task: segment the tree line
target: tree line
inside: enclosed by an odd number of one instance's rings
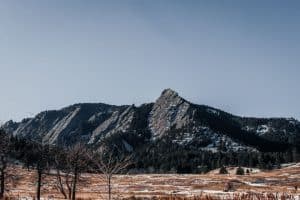
[[[299,149],[292,146],[285,151],[277,152],[241,151],[237,152],[224,149],[225,147],[219,146],[217,152],[202,150],[199,145],[187,145],[183,146],[174,142],[169,138],[161,138],[161,140],[153,141],[145,146],[143,142],[136,141],[137,146],[132,152],[127,152],[123,146],[122,140],[131,141],[132,134],[117,134],[113,137],[103,141],[102,145],[96,148],[88,146],[80,143],[73,146],[67,147],[55,146],[41,143],[9,135],[0,129],[0,198],[4,196],[6,181],[8,164],[16,161],[20,162],[23,167],[30,169],[35,169],[37,186],[36,191],[36,198],[40,200],[43,175],[50,173],[56,177],[56,188],[65,198],[75,200],[79,178],[82,173],[87,172],[100,173],[107,186],[107,196],[109,200],[111,199],[112,190],[111,186],[112,182],[112,178],[114,174],[129,172],[130,173],[205,173],[213,169],[219,168],[223,166],[243,166],[243,167],[268,169],[279,168],[281,163],[295,162],[300,160]]]
[[[29,170],[33,168],[36,172],[36,199],[41,200],[41,189],[44,175],[50,174],[55,176],[56,189],[62,194],[65,199],[75,200],[76,196],[79,179],[82,173],[87,172],[100,173],[103,181],[106,183],[107,189],[107,199],[111,200],[112,188],[112,179],[113,175],[120,173],[127,169],[132,163],[132,157],[129,155],[120,154],[117,148],[111,145],[105,145],[100,149],[94,151],[85,145],[80,143],[68,148],[64,148],[57,146],[31,141],[21,138],[10,136],[0,129],[0,200],[4,197],[6,189],[6,185],[8,174],[8,166],[17,162],[21,162],[21,165]]]
[[[272,152],[250,151],[242,150],[244,151],[223,150],[220,146],[216,152],[204,150],[192,145],[182,145],[175,143],[168,139],[163,139],[144,147],[136,151],[135,167],[138,172],[147,173],[205,173],[211,170],[224,166],[242,166],[251,168],[270,169],[279,168],[282,163],[299,162],[300,158],[299,148],[292,146],[285,151],[279,152]]]

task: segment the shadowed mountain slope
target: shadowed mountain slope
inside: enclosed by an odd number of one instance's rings
[[[208,106],[193,104],[178,95],[178,93],[170,89],[166,89],[154,103],[144,104],[138,107],[131,105],[117,106],[98,103],[91,103],[77,104],[58,110],[41,112],[33,118],[24,119],[20,122],[8,121],[2,126],[7,132],[16,136],[23,137],[41,142],[62,145],[71,145],[80,142],[97,147],[105,140],[113,141],[122,145],[127,151],[131,151],[141,146],[150,145],[161,140],[166,140],[179,146],[188,146],[193,148],[215,152],[219,150],[228,151],[281,151],[291,146],[300,144],[300,122],[291,118],[272,118],[268,119],[239,117]]]

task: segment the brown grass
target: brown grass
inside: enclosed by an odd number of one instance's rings
[[[236,194],[224,196],[225,197],[219,197],[208,195],[203,195],[190,197],[170,196],[163,196],[146,198],[144,197],[137,197],[133,196],[122,200],[295,200],[296,198],[297,197],[291,194],[282,194],[264,193],[266,194],[260,193],[245,193],[241,194],[237,193]]]
[[[296,196],[292,194],[281,194],[275,193],[277,194],[269,193],[255,193],[251,192],[249,193],[235,193],[231,195],[227,195],[222,197],[208,195],[206,194],[197,196],[189,197],[185,197],[173,195],[165,196],[140,197],[132,196],[125,198],[115,198],[113,199],[120,200],[294,200],[298,198],[299,200],[300,196]],[[9,197],[5,196],[3,200],[18,200],[21,198],[17,197]],[[80,197],[75,199],[79,200],[93,200],[93,198],[85,197]]]
[[[233,174],[226,175],[212,174],[201,175],[197,174],[184,175],[174,174],[154,174],[128,175],[116,176],[113,180],[113,195],[115,199],[176,200],[227,200],[231,199],[236,200],[242,199],[249,200],[271,200],[278,199],[283,200],[297,198],[300,200],[300,188],[297,192],[294,186],[300,187],[300,164],[277,170],[261,172],[254,174],[242,176],[237,176]],[[14,200],[20,197],[30,197],[34,198],[36,188],[36,172],[32,170],[27,170],[15,166],[10,168],[8,172],[10,177],[7,183],[6,199]],[[90,200],[105,199],[106,195],[106,186],[101,180],[100,176],[96,174],[83,174],[79,181],[77,197],[82,200]],[[43,177],[42,196],[46,199],[63,199],[61,194],[55,189],[55,176],[50,174]],[[234,189],[229,192],[224,192],[224,186],[228,183],[232,184]]]

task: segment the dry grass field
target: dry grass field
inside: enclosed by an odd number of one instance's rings
[[[269,171],[261,171],[253,169],[251,174],[240,176],[235,175],[235,168],[229,168],[230,174],[224,175],[218,175],[218,169],[204,175],[197,174],[189,175],[167,174],[120,175],[115,176],[113,180],[113,197],[116,199],[167,199],[171,200],[178,199],[210,200],[215,199],[278,199],[300,199],[300,163],[298,164],[292,164],[281,169]],[[6,196],[12,199],[34,199],[36,183],[36,176],[35,171],[29,171],[20,167],[11,167],[9,170],[9,177]],[[82,174],[79,182],[77,199],[106,199],[106,188],[105,183],[101,180],[101,176],[96,174]],[[63,197],[56,188],[56,177],[50,174],[43,177],[42,195],[44,199],[63,199]],[[229,183],[233,186],[232,191],[224,192],[224,186]],[[297,192],[295,186],[299,186]]]

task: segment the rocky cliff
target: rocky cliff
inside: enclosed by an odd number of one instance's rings
[[[104,139],[111,138],[115,138],[116,142],[120,142],[128,150],[133,150],[139,146],[147,145],[154,141],[164,139],[183,146],[192,146],[198,149],[210,151],[224,150],[245,151],[269,151],[277,145],[284,146],[300,144],[300,125],[299,121],[289,118],[274,118],[266,119],[238,117],[217,109],[202,105],[198,105],[191,103],[178,95],[178,93],[170,89],[166,89],[154,103],[144,104],[138,107],[133,105],[116,106],[99,103],[88,104],[77,104],[58,110],[41,112],[33,118],[25,119],[20,122],[9,121],[2,126],[7,132],[16,136],[23,137],[41,142],[62,145],[71,145],[80,142],[90,145],[99,146]]]

